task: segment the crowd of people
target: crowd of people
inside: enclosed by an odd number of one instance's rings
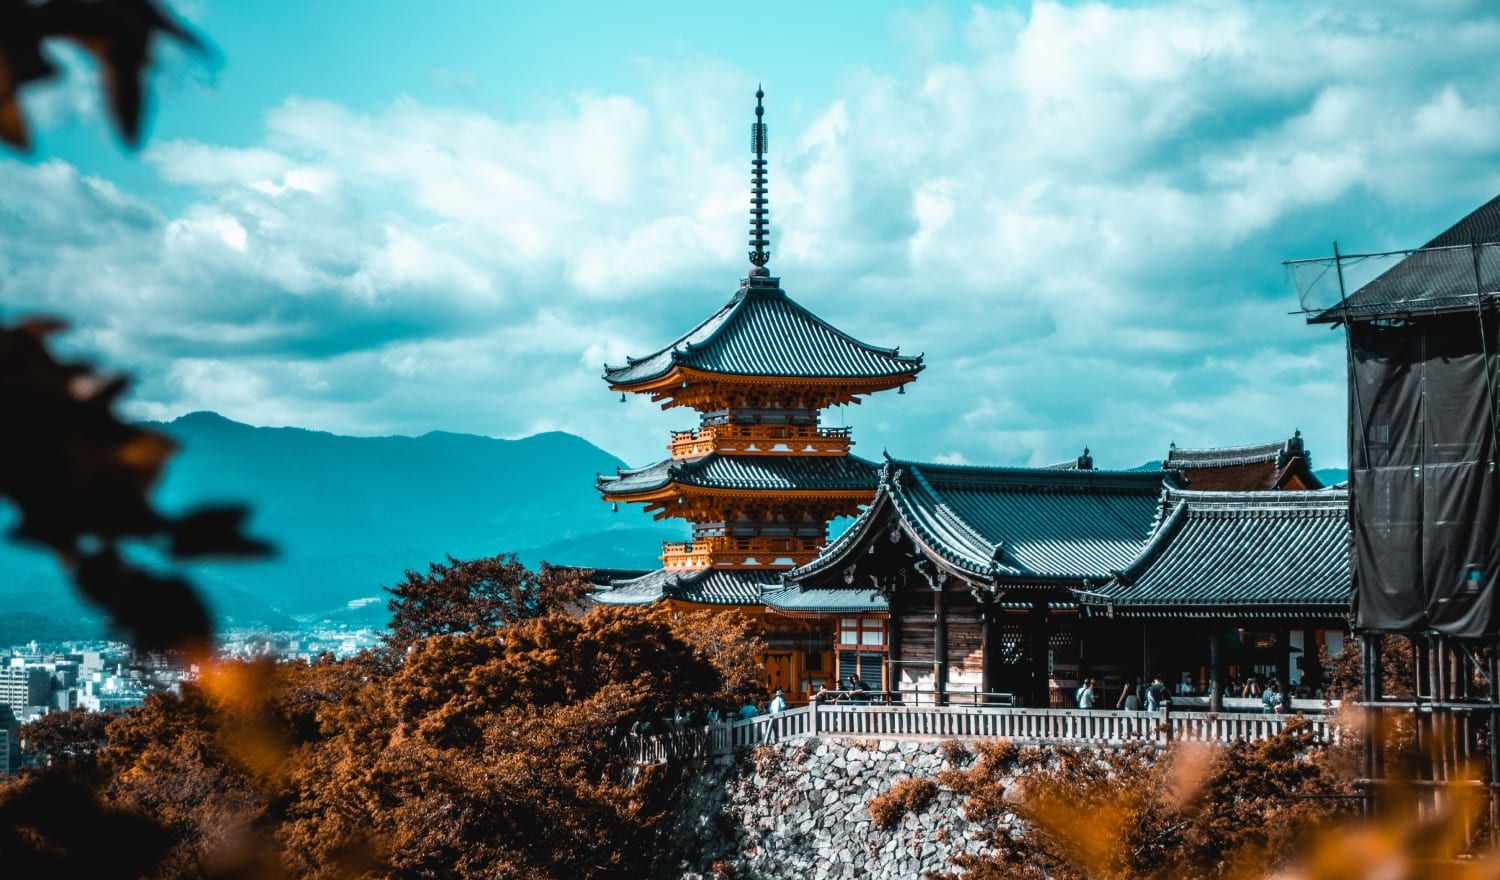
[[[819,683],[817,691],[810,697],[810,702],[821,704],[825,703],[846,702],[864,703],[870,701],[874,693],[869,685],[856,676],[839,679],[837,689],[829,689],[825,684]],[[777,689],[769,700],[749,701],[737,711],[736,717],[741,720],[752,718],[768,714],[778,714],[785,711],[788,707],[783,690]],[[717,722],[718,717],[709,719]]]
[[[1258,676],[1253,675],[1241,681],[1233,680],[1226,683],[1223,696],[1259,699],[1263,711],[1268,714],[1287,714],[1291,712],[1291,704],[1294,694],[1291,689],[1283,688],[1278,679],[1273,676],[1262,683]],[[1125,682],[1113,706],[1116,710],[1155,712],[1172,702],[1173,692],[1158,673],[1148,682],[1139,677],[1132,677]],[[1074,693],[1074,704],[1081,709],[1094,709],[1103,707],[1096,678],[1085,678]],[[1295,697],[1312,696],[1298,692]],[[1187,693],[1179,688],[1178,694]]]

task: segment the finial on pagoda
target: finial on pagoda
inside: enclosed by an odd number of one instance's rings
[[[764,112],[762,101],[764,97],[763,89],[759,85],[756,92],[757,104],[755,111],[756,119],[752,126],[752,148],[754,155],[752,185],[750,237],[749,244],[755,249],[748,254],[753,267],[749,273],[751,277],[768,277],[769,246],[767,184],[766,171],[767,129],[762,120]]]

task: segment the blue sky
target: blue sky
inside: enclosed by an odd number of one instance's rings
[[[722,304],[744,273],[750,112],[756,82],[765,82],[770,130],[774,270],[793,297],[868,342],[927,353],[929,368],[905,396],[885,395],[830,418],[855,426],[861,454],[1033,465],[1073,457],[1087,444],[1104,466],[1133,466],[1178,446],[1228,445],[1280,438],[1301,427],[1320,466],[1342,464],[1343,356],[1338,335],[1302,324],[1279,261],[1328,252],[1415,246],[1500,190],[1500,24],[1487,3],[1418,3],[872,4],[542,4],[192,1],[176,7],[218,47],[210,62],[164,50],[151,141],[138,155],[121,150],[102,122],[87,63],[63,54],[69,77],[26,96],[40,138],[33,157],[0,156],[0,311],[69,316],[72,346],[138,376],[130,412],[158,419],[207,408],[246,422],[370,434],[451,430],[512,437],[554,428],[576,432],[636,464],[660,456],[667,431],[694,418],[637,400],[621,406],[597,377],[602,363],[655,349]]]

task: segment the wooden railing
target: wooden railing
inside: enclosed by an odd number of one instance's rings
[[[812,537],[757,536],[749,537],[709,536],[687,541],[663,541],[662,561],[665,568],[697,568],[711,565],[740,568],[785,568],[790,564],[804,564],[817,555],[823,539]]]
[[[868,704],[811,705],[782,712],[712,725],[687,734],[682,732],[635,739],[638,759],[653,763],[692,756],[719,756],[762,745],[824,735],[869,738],[1004,739],[1022,743],[1107,746],[1140,743],[1163,747],[1174,741],[1230,743],[1239,740],[1265,740],[1282,731],[1293,716],[1268,714],[1185,712],[1167,710],[1158,712],[993,707],[919,706]],[[1307,716],[1314,740],[1335,743],[1340,736],[1336,725],[1327,716]]]
[[[852,442],[848,428],[825,428],[809,425],[725,424],[705,426],[699,429],[673,432],[669,449],[674,459],[693,458],[713,452],[747,455],[809,455],[832,456],[848,454]]]

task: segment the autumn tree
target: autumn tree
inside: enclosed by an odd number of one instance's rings
[[[106,743],[106,731],[115,716],[107,713],[91,712],[76,709],[62,712],[50,712],[20,727],[19,735],[22,745],[22,754],[29,763],[44,766],[74,766],[81,769],[93,767],[97,751]]]
[[[703,660],[713,665],[723,678],[721,703],[728,706],[737,707],[764,694],[767,685],[765,669],[762,660],[767,646],[762,638],[763,626],[737,610],[705,611],[686,611],[676,615],[672,625],[679,638],[692,647]]]
[[[314,877],[338,877],[351,851],[376,859],[378,875],[399,878],[473,877],[643,877],[674,848],[661,832],[676,780],[663,768],[635,769],[630,754],[614,747],[632,724],[725,699],[725,680],[717,665],[680,635],[667,611],[600,607],[582,617],[556,613],[499,628],[434,636],[415,642],[396,672],[330,707],[324,723],[334,733],[325,744],[298,754],[291,784],[299,792],[282,833],[294,873]]]
[[[446,563],[431,562],[426,573],[408,570],[403,581],[386,590],[393,595],[388,604],[391,614],[387,644],[398,651],[425,637],[488,629],[578,607],[590,587],[582,571],[542,564],[537,572],[526,568],[513,553],[462,562],[449,555]]]

